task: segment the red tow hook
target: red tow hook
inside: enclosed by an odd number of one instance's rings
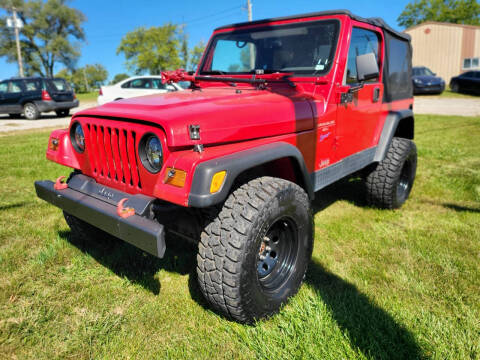
[[[118,203],[117,208],[117,215],[123,218],[127,218],[131,216],[135,215],[135,209],[126,207],[125,208],[123,207],[124,203],[128,200],[128,198],[124,198]]]
[[[63,190],[67,188],[68,188],[68,184],[62,181],[65,179],[65,176],[61,176],[57,178],[55,183],[54,185],[54,189],[57,190]]]

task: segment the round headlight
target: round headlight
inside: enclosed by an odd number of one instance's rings
[[[71,131],[71,141],[76,151],[80,152],[81,154],[85,149],[85,138],[83,130],[80,123],[77,122],[72,126]]]
[[[142,140],[140,144],[139,152],[142,163],[147,170],[153,173],[157,173],[161,170],[163,163],[163,151],[161,142],[159,138],[155,135],[151,134],[147,134]]]

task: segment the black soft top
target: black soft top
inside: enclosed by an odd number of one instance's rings
[[[215,30],[217,30],[235,27],[240,27],[248,25],[254,25],[276,21],[304,18],[313,17],[333,15],[346,15],[355,20],[361,22],[367,23],[381,28],[395,36],[401,38],[405,40],[410,41],[410,35],[405,33],[399,32],[391,28],[383,19],[379,18],[364,18],[353,14],[348,10],[331,10],[329,11],[325,11],[308,13],[289,16],[258,20],[249,22],[245,22],[227,25],[216,28]]]

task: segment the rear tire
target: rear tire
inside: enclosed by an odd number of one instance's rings
[[[57,116],[60,117],[65,117],[69,116],[70,110],[68,109],[62,109],[64,110],[59,110],[55,111]]]
[[[454,92],[459,93],[460,91],[460,89],[458,83],[453,83],[451,87],[452,92]]]
[[[231,193],[222,207],[212,212],[209,222],[202,233],[197,258],[197,268],[198,280],[202,293],[215,310],[227,317],[243,323],[250,323],[278,312],[281,306],[292,296],[296,294],[304,278],[311,257],[313,242],[313,218],[308,197],[304,190],[294,183],[281,179],[269,177],[261,177],[248,182]]]
[[[414,142],[407,139],[394,137],[384,160],[378,163],[374,168],[367,176],[365,180],[367,199],[367,203],[372,206],[381,208],[390,209],[400,208],[407,199],[412,189],[415,177],[417,164],[417,150]]]
[[[31,103],[26,103],[24,106],[23,112],[26,119],[31,120],[35,120],[39,118],[40,114],[40,113],[36,105],[35,104],[30,102]]]

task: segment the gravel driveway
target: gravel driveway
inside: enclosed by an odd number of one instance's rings
[[[63,117],[57,117],[54,112],[42,113],[41,117],[37,120],[27,120],[21,116],[17,119],[13,119],[6,115],[0,114],[0,133],[5,132],[34,129],[49,128],[53,127],[56,128],[63,128],[68,127],[70,122],[71,116]],[[96,106],[96,102],[88,101],[90,102],[82,102],[78,108],[71,109],[71,114],[84,109]]]
[[[419,114],[457,115],[466,116],[480,116],[480,97],[464,98],[452,98],[438,97],[416,96],[414,102],[414,113]]]

